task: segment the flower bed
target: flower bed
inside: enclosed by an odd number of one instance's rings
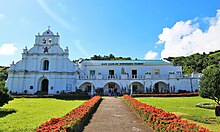
[[[156,108],[156,107],[148,105],[144,103],[140,102],[128,95],[124,95],[123,98],[126,103],[143,119],[146,123],[156,131],[167,131],[171,132],[182,131],[190,132],[193,131],[206,132],[210,132],[207,129],[196,125],[197,124],[191,123],[190,123],[186,120],[182,120],[181,117],[176,115],[172,113],[166,112],[164,110]]]
[[[163,94],[134,94],[131,96],[136,97],[187,97],[194,96],[198,96],[198,92],[195,92],[191,93],[181,93],[177,94],[173,93]]]
[[[101,97],[100,96],[96,96],[94,97],[81,105],[65,115],[65,116],[58,118],[52,118],[48,121],[40,125],[36,131],[36,132],[40,132],[59,131],[82,131],[83,127],[87,124],[91,116],[95,111],[99,105],[101,101]]]

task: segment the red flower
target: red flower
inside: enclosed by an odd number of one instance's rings
[[[161,109],[159,109],[153,106],[148,105],[144,103],[140,102],[128,95],[124,95],[123,97],[125,101],[140,117],[144,119],[144,121],[148,123],[155,131],[182,131],[189,132],[194,131],[205,132],[209,132],[209,130],[205,128],[195,125],[197,124],[191,123],[190,123],[186,120],[181,120],[181,118],[180,116],[176,116],[175,114],[167,112]]]
[[[67,129],[73,126],[77,126],[79,123],[86,115],[95,105],[95,104],[99,102],[101,98],[100,96],[94,96],[94,97],[86,102],[83,103],[83,104],[76,108],[71,111],[64,116],[59,118],[52,118],[48,121],[40,125],[36,131],[37,132],[49,132],[51,131],[58,132],[62,130],[63,131],[67,131]]]

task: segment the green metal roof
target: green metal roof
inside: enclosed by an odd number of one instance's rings
[[[136,64],[146,64],[144,65],[149,64],[151,65],[156,64],[163,64],[172,65],[172,63],[168,61],[164,60],[84,60],[83,63],[92,64],[90,63],[97,64],[107,64],[112,63],[113,65],[118,63],[120,65],[131,63]]]

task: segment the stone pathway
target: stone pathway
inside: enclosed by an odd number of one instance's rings
[[[153,130],[149,127],[147,126],[145,122],[138,117],[131,109],[121,98],[107,97],[103,97],[103,99],[100,105],[90,121],[90,123],[85,127],[84,132],[152,132]]]

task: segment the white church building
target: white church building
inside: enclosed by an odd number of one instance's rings
[[[74,92],[79,89],[90,95],[101,92],[104,96],[108,94],[109,89],[117,89],[118,94],[131,93],[129,94],[142,93],[173,93],[179,90],[194,91],[199,89],[198,82],[199,78],[200,78],[198,74],[193,74],[189,76],[182,76],[182,66],[175,66],[170,62],[163,60],[80,60],[79,62],[75,63],[68,58],[69,54],[68,46],[64,50],[60,46],[60,37],[58,33],[54,34],[49,28],[42,35],[38,33],[35,37],[35,41],[34,45],[31,49],[23,48],[22,59],[19,61],[11,64],[8,73],[8,77],[6,85],[11,93],[24,94],[34,94],[38,92],[44,92],[47,94],[54,94]]]

